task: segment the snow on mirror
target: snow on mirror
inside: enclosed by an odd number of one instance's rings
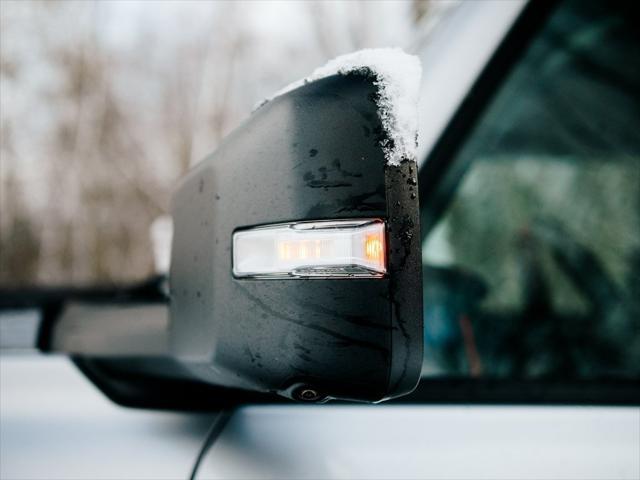
[[[419,59],[415,56],[407,54],[399,48],[384,48],[380,49],[366,49],[337,57],[313,72],[310,76],[292,83],[261,102],[257,108],[286,93],[313,82],[336,74],[345,75],[353,73],[369,73],[375,78],[374,83],[378,90],[377,106],[382,125],[388,137],[387,141],[382,145],[387,163],[397,165],[404,159],[415,159],[417,151],[417,129],[418,125],[417,110],[421,73],[421,65]]]

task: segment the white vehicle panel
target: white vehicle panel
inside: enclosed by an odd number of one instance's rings
[[[255,406],[242,408],[235,414],[201,466],[199,479],[274,478],[465,479],[637,479],[640,475],[640,408],[566,407],[382,405],[372,406]]]
[[[25,478],[90,479],[130,479],[143,478],[166,479],[187,478],[212,420],[216,415],[145,411],[119,407],[98,391],[66,357],[20,355],[16,356],[2,355],[0,361],[0,478],[16,480]]]
[[[497,0],[479,2],[469,1],[459,4],[445,12],[440,20],[426,38],[423,46],[417,54],[422,62],[422,80],[419,106],[418,159],[420,167],[481,72],[527,3],[523,0],[505,1]]]
[[[202,463],[199,478],[425,478],[452,479],[469,478],[506,479],[636,479],[640,477],[640,409],[636,407],[466,406],[412,405],[330,405],[307,406],[293,405],[239,407]],[[0,361],[0,478],[187,478],[214,415],[159,412],[125,409],[110,402],[64,357],[1,356]]]

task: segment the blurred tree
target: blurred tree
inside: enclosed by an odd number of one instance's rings
[[[314,69],[332,57],[358,48],[408,44],[415,31],[412,2],[91,2],[59,1],[25,2],[2,0],[0,11],[0,100],[1,104],[0,155],[0,284],[78,284],[131,281],[152,274],[153,265],[148,228],[156,217],[168,211],[172,188],[189,167],[216,148],[220,141],[251,112],[254,105],[262,98]]]

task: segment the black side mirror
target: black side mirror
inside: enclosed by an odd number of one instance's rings
[[[239,402],[274,401],[269,392],[297,400],[319,402],[332,398],[374,402],[409,393],[419,381],[422,361],[423,338],[420,233],[415,153],[416,101],[419,73],[418,60],[395,50],[363,51],[315,72],[312,79],[286,91],[261,107],[212,154],[191,171],[178,188],[173,201],[174,235],[168,296],[164,277],[128,287],[52,290],[0,295],[0,309],[36,306],[43,311],[35,342],[41,351],[65,353],[112,400],[126,406],[171,409],[219,409]]]
[[[173,201],[174,235],[170,281],[169,353],[199,381],[225,386],[278,394],[299,400],[318,401],[333,398],[375,402],[411,392],[419,380],[423,345],[421,263],[416,159],[399,148],[400,141],[390,128],[401,120],[388,110],[390,100],[375,71],[366,67],[332,75],[303,85],[264,104],[213,153],[190,172],[178,188]]]

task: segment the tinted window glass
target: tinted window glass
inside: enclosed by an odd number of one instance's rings
[[[640,372],[640,104],[640,46],[635,15],[616,2],[569,2],[561,5],[503,85],[437,189],[448,205],[438,222],[427,231],[423,247],[425,313],[425,375],[465,375],[510,378],[566,378],[637,377]],[[425,209],[423,218],[434,214]]]

